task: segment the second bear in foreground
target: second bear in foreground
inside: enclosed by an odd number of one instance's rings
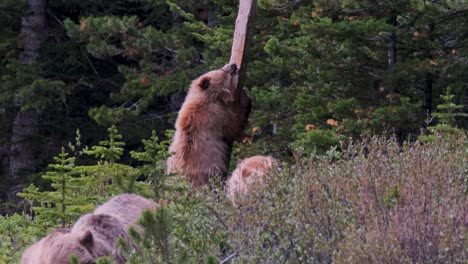
[[[155,202],[139,196],[131,194],[124,194],[115,197],[97,208],[93,213],[87,214],[81,217],[71,229],[58,229],[28,248],[23,255],[21,260],[21,264],[68,264],[72,255],[76,256],[79,262],[84,264],[95,263],[99,257],[108,256],[112,256],[116,264],[123,264],[125,261],[124,257],[118,252],[116,243],[118,238],[121,237],[128,241],[132,241],[127,231],[130,226],[135,225],[140,216],[143,211],[156,209],[157,205]]]
[[[208,184],[211,177],[219,179],[227,174],[227,164],[233,141],[240,137],[247,124],[251,106],[250,100],[244,90],[236,90],[237,70],[236,64],[229,64],[220,69],[208,72],[193,81],[176,120],[176,132],[169,150],[174,155],[167,160],[168,173],[179,173],[186,176],[194,186]]]
[[[258,184],[259,187],[263,183],[263,179],[266,173],[271,169],[276,160],[269,156],[254,156],[249,158],[242,160],[232,174],[230,178],[227,183],[227,192],[228,196],[234,204],[237,204],[237,198],[244,197],[247,195],[250,190],[252,185]]]

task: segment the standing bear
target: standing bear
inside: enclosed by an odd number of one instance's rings
[[[243,89],[237,89],[237,64],[228,64],[222,68],[208,72],[193,81],[178,115],[175,126],[176,130],[172,143],[168,150],[173,154],[167,161],[168,172],[181,174],[186,176],[193,186],[208,184],[211,178],[223,179],[227,174],[229,157],[233,142],[239,139],[247,125],[252,103]]]
[[[127,241],[132,241],[127,231],[130,226],[134,226],[143,211],[156,209],[157,204],[151,200],[132,194],[123,194],[112,198],[107,202],[96,208],[94,212],[83,216],[77,221],[71,229],[58,229],[44,238],[29,247],[23,254],[21,260],[21,264],[66,264],[70,263],[70,259],[73,255],[77,257],[79,263],[86,264],[95,263],[99,257],[108,256],[112,256],[116,264],[121,264],[125,263],[125,259],[119,252],[117,248],[117,240],[120,236]]]

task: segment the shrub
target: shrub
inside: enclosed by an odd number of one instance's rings
[[[17,263],[24,249],[36,240],[45,234],[44,230],[40,230],[32,225],[30,217],[26,215],[15,214],[10,216],[0,216],[0,264]]]
[[[300,158],[293,164],[272,170],[262,188],[243,199],[240,207],[234,207],[227,201],[223,191],[214,186],[192,193],[185,192],[165,197],[170,201],[164,210],[168,218],[162,222],[161,211],[153,215],[145,215],[146,230],[143,234],[143,244],[152,245],[151,257],[139,258],[137,262],[160,263],[165,262],[176,263],[181,260],[196,263],[205,263],[229,261],[233,263],[461,263],[465,260],[467,191],[466,177],[468,170],[466,149],[468,145],[466,139],[440,138],[429,144],[414,143],[399,145],[395,139],[387,140],[379,136],[341,147],[342,152],[331,151],[325,156],[315,156],[308,159]],[[153,227],[158,222],[167,228],[165,239],[158,238],[160,230]]]
[[[437,142],[424,145],[418,142],[401,146],[394,141],[375,137],[347,146],[338,161],[328,157],[297,161],[296,165],[272,173],[267,183],[267,193],[253,193],[247,206],[235,209],[235,213],[230,220],[231,247],[240,250],[236,262],[277,263],[461,263],[465,260],[467,191],[466,175],[468,171],[466,150],[468,145],[466,139],[448,139],[438,138]]]

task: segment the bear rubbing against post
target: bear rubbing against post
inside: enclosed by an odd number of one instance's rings
[[[100,206],[92,213],[82,216],[74,225],[71,229],[58,229],[44,238],[29,247],[23,254],[21,260],[21,264],[66,264],[70,263],[70,259],[73,255],[77,257],[79,263],[86,264],[95,263],[99,257],[108,256],[112,256],[115,263],[122,264],[126,261],[117,248],[117,240],[120,236],[128,242],[132,241],[127,231],[130,226],[134,226],[144,210],[153,210],[157,207],[156,203],[148,199],[132,194],[125,194],[116,196]]]
[[[176,131],[169,151],[174,154],[167,160],[168,173],[178,173],[186,176],[193,186],[200,186],[209,183],[210,178],[223,179],[227,174],[227,164],[233,142],[239,139],[247,125],[251,107],[251,102],[244,90],[237,90],[237,64],[229,64],[220,69],[211,71],[193,81],[176,120]]]

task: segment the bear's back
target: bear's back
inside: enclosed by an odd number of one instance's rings
[[[154,201],[132,194],[122,194],[114,197],[102,205],[96,208],[93,214],[104,214],[113,216],[119,218],[126,227],[135,224],[141,215],[142,212],[146,210],[153,210],[158,206]]]

